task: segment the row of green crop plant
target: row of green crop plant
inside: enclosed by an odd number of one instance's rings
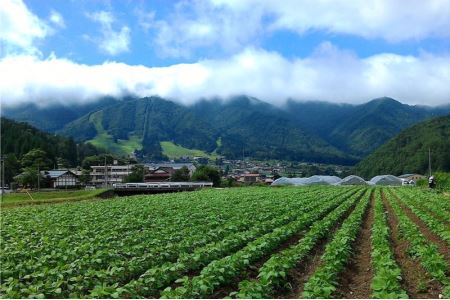
[[[334,209],[341,203],[345,201],[346,197],[332,197],[332,200],[323,202],[314,210],[301,215],[297,220],[284,226],[282,226],[250,243],[245,247],[232,255],[214,261],[204,268],[199,275],[192,278],[185,277],[182,281],[183,285],[174,289],[170,287],[166,288],[161,294],[163,298],[201,298],[210,296],[221,286],[230,282],[248,268],[253,263],[272,252],[284,242],[298,233],[304,230],[313,223],[324,216],[330,211]],[[321,202],[322,199],[316,199]]]
[[[132,269],[128,268],[126,262],[124,268],[114,276],[109,277],[94,289],[91,290],[90,297],[103,297],[108,296],[112,291],[112,295],[124,292],[123,285],[129,287],[128,282],[133,282],[145,274],[147,270],[151,270],[175,262],[179,258],[180,254],[188,253],[195,249],[203,247],[211,243],[215,243],[233,236],[237,233],[248,230],[250,228],[259,227],[261,223],[278,217],[286,218],[286,214],[290,214],[292,211],[301,210],[309,203],[313,201],[316,194],[326,194],[326,191],[319,191],[313,190],[305,193],[300,197],[296,199],[291,198],[288,205],[275,201],[271,196],[264,200],[275,202],[270,204],[263,210],[259,207],[256,212],[251,209],[255,205],[254,200],[258,200],[252,195],[248,195],[249,199],[254,201],[241,201],[247,206],[243,207],[241,202],[237,203],[233,209],[238,212],[235,217],[229,218],[223,226],[219,226],[217,231],[211,231],[202,237],[200,232],[194,234],[190,233],[186,234],[184,239],[185,245],[180,246],[172,243],[170,252],[166,250],[163,255],[151,251],[146,254],[139,260],[143,262]],[[208,218],[217,219],[217,214],[209,214]],[[224,208],[217,208],[218,213]],[[286,198],[288,195],[282,194]],[[212,204],[214,199],[210,199]]]
[[[90,253],[89,259],[80,260],[77,264],[70,263],[70,273],[75,282],[77,276],[76,267],[81,271],[88,269],[91,270],[89,274],[84,274],[83,280],[88,279],[83,286],[89,286],[93,281],[92,277],[101,279],[107,275],[111,276],[113,274],[104,274],[101,272],[93,272],[93,270],[102,268],[101,267],[102,262],[108,263],[114,261],[110,253],[107,253],[109,257],[100,257],[104,254],[100,250],[106,245],[113,243],[114,244],[120,236],[115,236],[114,239],[108,240],[103,240],[102,237],[110,235],[103,235],[102,232],[94,231],[98,233],[98,238],[90,240],[91,244],[97,244],[97,248],[92,248],[96,253]],[[54,272],[55,268],[51,269],[56,265],[57,268],[61,262],[68,262],[62,266],[67,268],[69,264],[74,258],[70,256],[76,256],[77,252],[66,251],[61,258],[59,253],[54,248],[50,254],[44,257],[40,257],[39,261],[40,265],[33,265],[32,263],[28,265],[31,270],[41,265],[52,272],[45,274],[47,280],[56,281],[51,275],[58,275],[58,272]],[[179,241],[176,234],[185,234],[189,231],[183,231],[183,228],[190,228],[185,225],[191,225],[195,229],[199,230],[199,226],[205,227],[205,224],[209,225],[213,228],[219,226],[220,222],[216,225],[212,224],[206,220],[201,221],[203,222],[191,223],[180,223],[181,227],[175,226],[162,228],[162,234],[159,242],[163,238],[171,239],[173,245],[177,245],[176,241]],[[40,281],[39,273],[34,274],[32,273],[22,277],[27,285],[33,285],[33,279]],[[141,238],[148,239],[150,244],[153,240],[154,235],[145,236],[147,232],[150,233],[150,231],[143,231],[141,234]],[[62,238],[58,246],[63,248],[69,246],[69,242],[62,237]],[[122,248],[132,246],[134,242],[128,243],[126,239],[121,241],[120,247]],[[199,232],[198,238],[204,237],[207,232],[203,230]],[[49,247],[45,248],[36,248],[45,254]],[[29,254],[22,250],[22,254],[30,255],[34,251],[30,248]],[[23,272],[25,268],[20,268],[16,271]],[[58,231],[50,233],[51,234],[60,235]],[[13,276],[16,274],[9,274],[5,271],[5,275]],[[64,269],[58,269],[55,271],[62,271],[64,275]],[[75,250],[80,249],[78,244],[75,248]],[[138,242],[142,245],[142,239]],[[48,237],[44,236],[43,238],[47,239]],[[141,246],[143,251],[145,247]],[[58,288],[56,291],[61,292]],[[194,218],[194,220],[198,220],[198,218]],[[123,257],[120,261],[124,261]],[[115,267],[114,271],[118,271]],[[131,231],[129,236],[132,236]],[[177,236],[181,238],[183,236]],[[81,246],[87,246],[82,244]],[[21,263],[20,259],[18,262]]]
[[[229,236],[220,241],[211,243],[194,250],[193,252],[181,253],[177,261],[173,263],[169,262],[159,266],[149,269],[137,279],[131,281],[120,289],[121,297],[158,297],[160,290],[189,272],[199,270],[211,262],[233,253],[237,251],[255,239],[271,231],[275,228],[282,226],[294,221],[301,214],[315,209],[320,203],[319,201],[310,201],[301,208],[291,210],[288,214],[280,216],[259,225],[247,231],[239,232]],[[327,196],[322,194],[323,200],[329,201],[335,194]],[[336,196],[341,196],[342,193],[347,194],[356,192],[351,190],[341,192]]]
[[[436,245],[426,239],[415,224],[408,217],[397,202],[393,198],[392,192],[389,190],[390,194],[385,194],[388,202],[394,211],[398,220],[400,237],[405,240],[407,240],[409,244],[408,253],[412,258],[417,258],[428,274],[434,279],[441,283],[443,287],[443,293],[445,297],[450,297],[450,281],[446,274],[449,272],[448,264],[443,256],[439,252]]]
[[[450,213],[450,200],[449,196],[430,190],[410,189],[416,192],[413,194],[429,206],[433,205],[438,208],[447,213],[447,214]]]
[[[371,234],[371,244],[372,250],[371,255],[373,270],[373,276],[371,285],[372,291],[372,298],[381,299],[395,299],[408,298],[408,296],[401,286],[401,270],[397,264],[390,243],[390,230],[388,225],[384,207],[382,203],[380,191],[375,192],[374,215],[374,221]]]
[[[367,197],[359,204],[348,218],[344,222],[341,227],[334,236],[332,241],[326,246],[324,253],[321,258],[320,265],[311,276],[305,284],[301,297],[304,298],[331,298],[336,289],[338,274],[342,271],[351,255],[352,245],[356,238],[358,233],[364,216],[370,201],[369,197]]]
[[[399,189],[399,194],[408,196],[408,198],[413,199],[416,203],[420,205],[420,207],[426,209],[439,218],[444,221],[448,223],[450,222],[450,207],[447,209],[445,209],[445,205],[450,206],[450,198],[428,192],[424,192],[420,190],[414,189]]]
[[[9,211],[2,216],[2,227],[1,244],[2,250],[1,291],[11,297],[37,296],[76,297],[98,289],[106,282],[122,280],[126,282],[131,274],[141,274],[155,263],[163,263],[170,259],[176,260],[179,253],[219,240],[228,235],[257,225],[261,222],[299,208],[314,198],[318,191],[314,189],[296,192],[291,191],[271,192],[266,190],[242,191],[219,194],[209,191],[157,197],[136,197],[99,203],[69,204],[56,207],[16,209]],[[300,198],[282,202],[273,200],[276,196],[286,199],[293,194]]]
[[[233,296],[245,299],[251,298],[252,299],[271,298],[279,288],[284,287],[288,281],[288,272],[302,261],[318,243],[321,240],[332,234],[332,230],[336,225],[355,205],[367,193],[367,189],[351,196],[337,208],[322,219],[313,224],[310,229],[298,243],[282,251],[271,256],[269,260],[265,262],[260,269],[256,280],[251,281],[247,280],[239,282],[239,290],[231,295]]]
[[[400,197],[399,198],[402,203],[407,207],[424,222],[431,231],[437,235],[443,240],[450,246],[450,226],[447,225],[428,212],[422,207],[421,203],[405,193],[399,193]],[[447,220],[450,220],[450,214],[449,217]]]

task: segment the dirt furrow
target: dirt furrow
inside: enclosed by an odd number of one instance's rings
[[[432,242],[437,246],[440,253],[444,256],[446,260],[450,262],[450,248],[447,243],[429,229],[427,225],[409,208],[405,205],[395,193],[392,193],[395,199],[402,209],[411,221],[413,221],[420,231],[425,237],[428,240]]]
[[[391,243],[395,259],[402,272],[402,288],[406,291],[410,298],[439,298],[440,288],[439,284],[431,280],[430,279],[426,272],[420,264],[418,260],[411,258],[408,254],[409,243],[405,240],[400,240],[398,225],[399,227],[398,220],[392,208],[389,204],[383,190],[382,193],[382,197],[384,206],[387,212],[387,218],[391,234]]]
[[[287,289],[279,291],[273,298],[288,299],[295,299],[303,292],[304,285],[319,266],[321,262],[321,257],[325,250],[326,246],[332,239],[337,230],[339,229],[343,222],[353,211],[359,201],[361,202],[362,194],[352,206],[336,223],[326,238],[321,239],[305,259],[299,262],[295,268],[289,271]]]
[[[374,195],[372,192],[370,203],[364,217],[364,221],[353,248],[353,254],[345,270],[341,273],[338,288],[335,294],[336,298],[359,299],[364,298],[366,299],[371,297],[371,283],[373,275],[371,260],[371,230],[374,220]]]
[[[295,244],[304,236],[305,230],[304,230],[299,233],[293,236],[288,240],[280,245],[274,252],[270,254],[265,256],[254,263],[243,273],[235,278],[232,282],[219,288],[210,298],[217,299],[221,299],[227,296],[232,292],[238,290],[240,282],[245,279],[256,279],[259,272],[259,268],[271,257],[273,253],[277,253]]]

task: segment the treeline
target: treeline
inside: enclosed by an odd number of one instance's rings
[[[43,132],[25,123],[13,121],[3,117],[1,119],[1,154],[5,164],[5,183],[9,184],[13,179],[17,175],[29,168],[35,169],[46,170],[54,168],[66,168],[80,166],[86,157],[98,155],[101,151],[90,144],[86,143],[76,143],[72,138],[68,138]]]

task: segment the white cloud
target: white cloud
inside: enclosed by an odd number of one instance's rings
[[[35,42],[44,38],[50,34],[50,27],[31,12],[21,0],[2,0],[0,3],[0,41],[4,46],[4,53],[2,55],[16,52],[37,53],[40,51],[34,46]]]
[[[51,57],[44,60],[30,56],[11,56],[0,60],[0,88],[3,94],[3,103],[8,106],[32,102],[42,105],[56,103],[71,104],[92,101],[99,97],[109,95],[118,97],[129,94],[140,96],[160,95],[185,104],[193,103],[200,98],[227,97],[243,94],[256,97],[268,102],[279,105],[289,98],[300,100],[321,100],[338,102],[361,103],[380,96],[390,96],[405,103],[435,105],[450,103],[450,56],[438,56],[425,53],[417,57],[392,54],[380,54],[362,59],[349,52],[340,50],[328,43],[323,43],[309,58],[288,60],[277,53],[250,48],[224,60],[204,60],[189,64],[178,64],[167,67],[151,68],[143,66],[132,66],[115,62],[106,62],[100,65],[89,66],[76,63],[66,59]]]
[[[50,22],[54,24],[55,25],[60,28],[64,28],[66,27],[64,19],[60,13],[54,10],[52,10],[49,18]]]
[[[263,0],[195,0],[184,1],[176,5],[175,11],[165,20],[155,20],[156,35],[155,42],[165,56],[189,56],[195,48],[217,46],[228,52],[244,48],[258,40],[263,35],[279,30],[289,30],[302,35],[311,31],[322,31],[335,34],[348,34],[370,39],[380,38],[392,42],[398,42],[410,40],[418,40],[430,37],[450,37],[450,2],[446,0],[375,0],[364,1],[356,0]]]
[[[94,21],[100,24],[101,37],[91,39],[98,44],[99,48],[104,52],[110,55],[116,55],[125,52],[129,52],[130,38],[130,34],[131,32],[128,26],[122,26],[120,30],[117,31],[113,29],[113,24],[115,21],[115,19],[111,12],[103,11],[92,13],[87,16]]]

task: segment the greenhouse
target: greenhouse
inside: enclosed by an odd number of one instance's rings
[[[332,185],[336,184],[342,180],[338,177],[334,176],[315,175],[308,178],[291,178],[283,177],[279,178],[270,185],[275,186],[281,186],[292,185],[296,186],[313,185]]]
[[[336,176],[335,176],[315,175],[310,177],[309,177],[306,184],[309,185],[330,185],[339,183],[341,180],[342,179]]]
[[[358,176],[354,175],[350,175],[341,180],[338,184],[339,185],[367,185],[368,183],[362,178]]]
[[[391,175],[380,175],[372,178],[372,179],[369,181],[375,185],[395,186],[401,186],[402,184],[402,180],[399,178],[395,176]]]

